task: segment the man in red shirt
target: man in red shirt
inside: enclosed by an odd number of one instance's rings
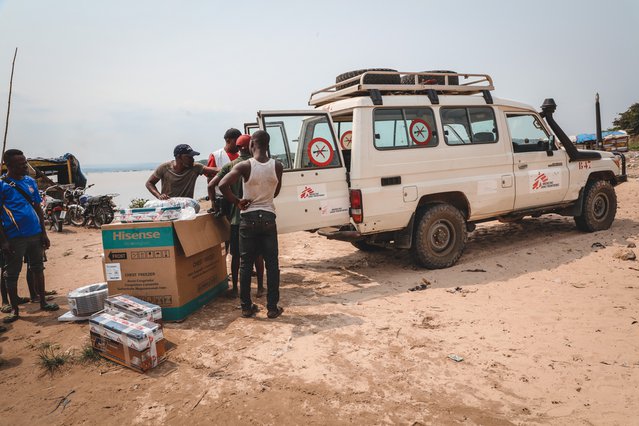
[[[241,132],[237,129],[231,128],[224,133],[225,146],[217,150],[210,154],[207,166],[216,169],[216,173],[219,172],[224,165],[238,158],[239,154],[239,149],[236,145],[236,140],[241,136]],[[217,192],[218,196],[222,196],[220,192]]]

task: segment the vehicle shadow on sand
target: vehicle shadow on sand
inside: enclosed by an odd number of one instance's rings
[[[609,246],[625,247],[629,242],[639,236],[639,223],[629,219],[617,219],[609,230],[587,233],[577,230],[573,219],[553,215],[540,218],[529,218],[517,223],[505,224],[494,222],[480,225],[469,236],[465,251],[457,264],[448,269],[430,270],[417,266],[410,251],[400,250],[384,250],[379,252],[367,253],[357,251],[343,256],[290,262],[282,274],[282,290],[294,305],[307,305],[331,303],[350,304],[401,293],[427,282],[434,288],[450,288],[481,285],[498,281],[506,281],[529,273],[553,269],[589,255],[593,252]]]
[[[576,229],[572,219],[558,216],[547,216],[535,219],[526,219],[519,223],[503,224],[495,222],[480,225],[469,237],[465,252],[457,264],[450,268],[437,270],[428,270],[417,265],[409,251],[391,249],[370,253],[355,250],[348,254],[333,257],[318,255],[281,262],[281,303],[285,308],[321,305],[356,305],[362,302],[400,294],[427,282],[431,288],[448,288],[478,286],[497,281],[506,281],[529,273],[552,269],[589,255],[603,246],[624,246],[639,235],[639,223],[628,219],[618,219],[609,230],[586,234]],[[240,299],[221,296],[180,323],[170,323],[169,328],[181,329],[224,330],[236,321],[247,321],[241,317]],[[284,316],[275,320],[293,324],[297,335],[301,336],[359,321],[356,317],[340,318],[340,313],[289,316],[286,310]],[[255,278],[252,279],[252,301],[262,307],[256,318],[258,323],[274,321],[265,318],[266,297],[256,298]],[[319,251],[325,252],[327,245],[348,243],[324,241]]]

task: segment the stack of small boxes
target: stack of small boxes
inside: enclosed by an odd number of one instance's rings
[[[156,366],[165,360],[165,341],[163,333],[161,307],[128,295],[116,295],[106,298],[105,303],[105,309],[92,316],[89,321],[91,341],[93,348],[106,358],[140,372],[144,372]]]

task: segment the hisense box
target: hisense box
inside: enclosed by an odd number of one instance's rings
[[[171,222],[123,223],[102,225],[102,237],[104,253],[104,271],[110,294],[127,294],[160,306],[162,310],[163,321],[180,321],[224,291],[228,288],[226,263],[221,244],[229,238],[229,222],[224,218],[217,218],[211,214],[203,213],[190,220],[179,220]]]

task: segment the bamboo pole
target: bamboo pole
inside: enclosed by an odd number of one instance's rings
[[[12,65],[10,80],[9,92],[8,97],[8,102],[4,133],[2,153],[2,157],[0,157],[0,164],[4,163],[4,154],[6,149],[6,145],[8,128],[10,112],[11,101],[12,91],[12,85],[14,72],[15,62],[17,55],[18,48],[16,47],[14,54]]]

